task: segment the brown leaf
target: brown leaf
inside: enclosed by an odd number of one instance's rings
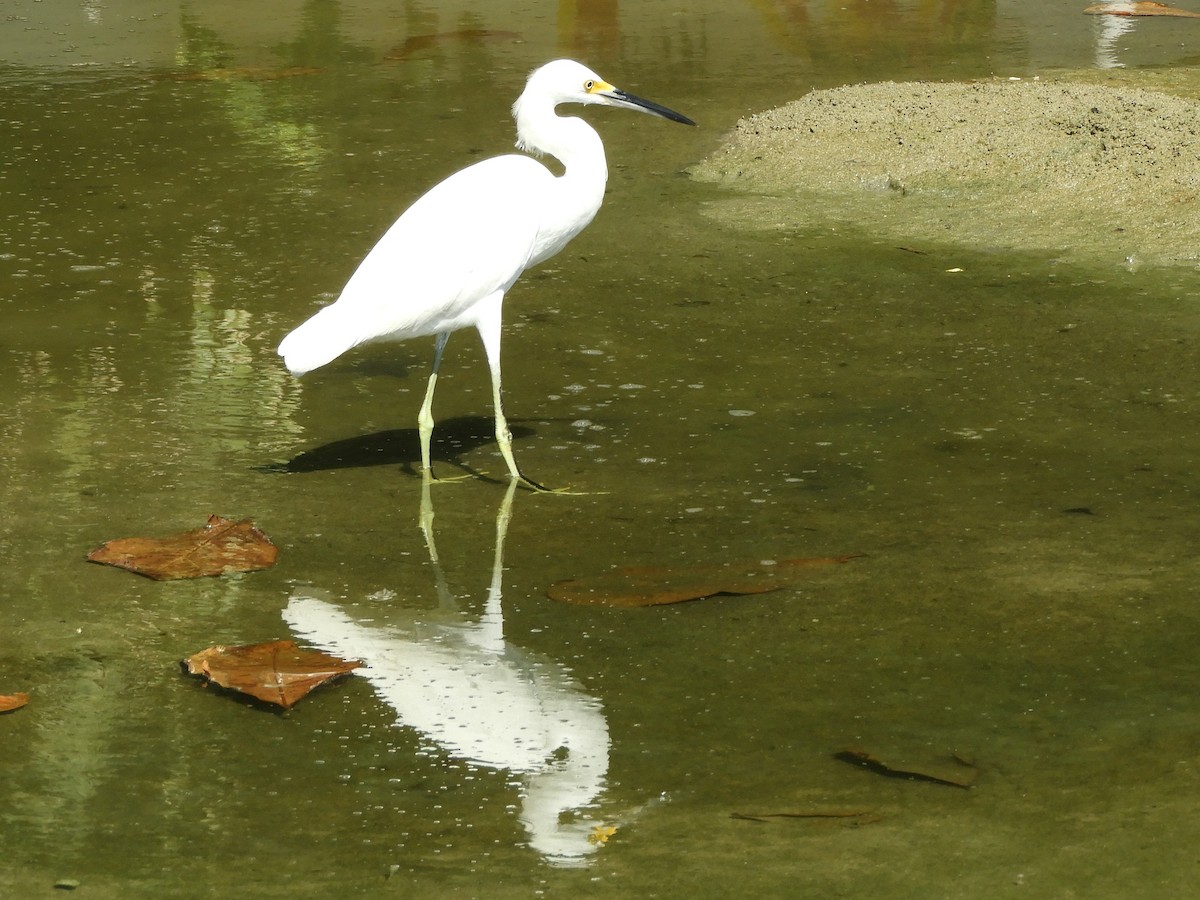
[[[860,555],[853,554],[839,557],[789,559],[766,563],[759,561],[720,565],[664,567],[622,567],[611,572],[587,578],[562,580],[550,586],[547,593],[550,598],[567,603],[621,607],[637,607],[675,603],[725,594],[754,594],[777,590],[799,581],[810,568],[845,562]]]
[[[348,661],[313,650],[301,649],[292,641],[280,640],[271,642],[231,647],[220,645],[207,648],[182,661],[181,665],[187,673],[205,678],[221,687],[247,694],[259,700],[288,709],[314,689],[327,682],[345,675],[364,664],[360,661]]]
[[[1130,16],[1160,16],[1194,18],[1200,18],[1200,13],[1171,7],[1149,0],[1139,0],[1139,2],[1133,2],[1114,4],[1097,4],[1090,6],[1084,10],[1084,14],[1101,15]]]
[[[13,711],[26,705],[29,699],[27,694],[22,692],[17,692],[10,695],[0,695],[0,713],[5,713]]]
[[[884,776],[926,781],[963,788],[971,788],[978,777],[979,772],[975,765],[953,754],[946,760],[923,761],[918,763],[908,762],[901,763],[893,761],[886,762],[863,750],[850,748],[835,754],[836,759],[858,765]]]
[[[165,538],[128,538],[109,541],[88,554],[89,561],[125,569],[156,580],[182,579],[258,570],[269,567],[276,561],[278,550],[266,534],[254,526],[250,518],[234,522],[212,514],[204,527]]]

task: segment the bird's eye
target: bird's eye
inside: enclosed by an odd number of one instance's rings
[[[595,86],[595,82],[592,80],[588,80],[584,82],[583,88],[588,92],[592,92]]]

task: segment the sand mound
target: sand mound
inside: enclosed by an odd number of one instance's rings
[[[747,227],[805,227],[829,221],[847,221],[909,241],[946,242],[1162,264],[1195,264],[1200,258],[1200,101],[1136,87],[1027,80],[980,83],[879,83],[816,91],[795,102],[742,120],[720,150],[693,170],[694,178],[735,186],[743,196],[713,203],[712,212],[727,222]]]

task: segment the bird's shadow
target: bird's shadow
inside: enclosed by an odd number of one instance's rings
[[[335,441],[301,452],[288,461],[272,463],[256,467],[257,471],[274,474],[292,474],[374,466],[399,465],[415,473],[419,467],[421,458],[420,437],[417,428],[403,428],[364,434]],[[481,416],[464,416],[439,421],[436,426],[430,448],[432,459],[450,464],[479,477],[484,477],[460,459],[464,454],[495,441],[494,421],[490,418]],[[514,441],[534,435],[535,429],[509,422]]]

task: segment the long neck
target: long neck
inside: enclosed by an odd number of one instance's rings
[[[550,102],[530,100],[524,94],[514,106],[519,148],[537,154],[549,154],[562,163],[565,172],[557,178],[544,215],[534,262],[546,259],[558,252],[593,219],[603,200],[608,172],[602,141],[593,128],[580,118],[558,116]]]
[[[541,97],[530,97],[528,90],[514,103],[513,112],[517,127],[517,148],[539,155],[548,154],[559,160],[567,170],[566,175],[582,180],[589,179],[598,182],[602,188],[607,178],[606,158],[600,137],[591,126],[580,118],[558,116],[554,104]]]

